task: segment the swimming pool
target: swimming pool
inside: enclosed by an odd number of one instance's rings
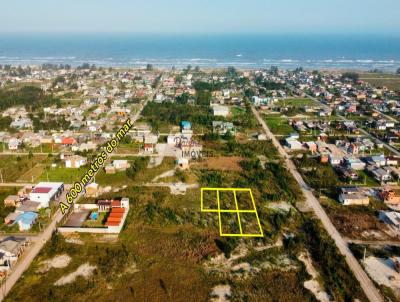
[[[97,220],[98,216],[98,212],[92,212],[90,215],[90,219],[93,220]]]

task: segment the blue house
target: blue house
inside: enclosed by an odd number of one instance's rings
[[[19,226],[19,230],[22,231],[30,230],[33,225],[35,222],[38,216],[38,214],[33,212],[25,212],[21,214],[15,219],[14,223],[18,223]]]

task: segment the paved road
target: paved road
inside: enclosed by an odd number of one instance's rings
[[[64,216],[59,209],[54,215],[52,221],[46,228],[43,233],[39,234],[37,238],[33,244],[27,249],[19,259],[17,263],[15,264],[11,273],[6,280],[1,286],[0,292],[1,292],[0,302],[5,298],[14,285],[30,265],[35,258],[46,243],[51,238],[53,231],[56,231],[57,223],[61,221]],[[140,109],[131,119],[131,124],[135,123],[140,116],[142,111],[148,102],[149,100],[148,98],[142,105]],[[65,193],[60,200],[66,202]],[[76,199],[77,200],[85,193],[81,192]],[[94,176],[102,169],[100,169],[94,174]],[[66,185],[65,192],[69,191],[68,190]],[[155,93],[157,93],[157,89]]]
[[[1,290],[1,294],[0,301],[2,301],[7,295],[11,289],[31,263],[49,239],[51,238],[53,231],[56,231],[57,223],[61,221],[63,215],[59,209],[54,215],[52,220],[43,232],[37,235],[31,246],[26,249],[26,250],[18,260],[18,261],[14,266],[10,273],[7,277],[6,281],[2,283]],[[59,200],[66,202],[66,193],[70,188],[72,186],[65,185],[65,191]],[[21,236],[25,236],[22,233]]]
[[[282,146],[280,144],[261,117],[256,109],[252,106],[252,111],[268,137],[271,139],[273,144],[277,149],[279,153],[284,159],[287,167],[300,186],[309,206],[311,206],[315,214],[321,221],[327,233],[331,236],[342,255],[344,255],[347,263],[357,279],[360,283],[363,290],[366,295],[371,302],[377,302],[384,301],[381,295],[350,250],[347,245],[347,243],[336,229],[320,204],[313,194],[309,186],[305,183],[297,169]]]
[[[345,239],[348,243],[352,243],[360,245],[365,245],[384,246],[393,246],[400,247],[400,242],[398,241],[386,241],[368,240],[358,240],[346,238]]]
[[[382,112],[378,110],[374,109],[373,110],[373,111],[392,121],[397,123],[398,121],[397,119]]]
[[[33,183],[28,183],[12,182],[6,182],[4,183],[0,183],[0,187],[22,187],[30,185],[33,185]]]
[[[7,151],[3,152],[0,152],[0,155],[13,155],[17,156],[24,155],[28,155],[31,153],[27,152],[18,152]],[[55,155],[53,156],[60,154],[60,152],[47,152],[49,153],[43,152],[33,152],[32,155],[44,155],[48,156],[50,154]]]

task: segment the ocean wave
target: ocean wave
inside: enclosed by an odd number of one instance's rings
[[[294,58],[256,58],[247,58],[237,57],[233,54],[234,57],[225,56],[218,59],[214,58],[188,57],[190,58],[167,57],[155,58],[138,57],[130,59],[116,56],[90,58],[83,56],[28,56],[24,57],[18,56],[8,56],[3,53],[0,57],[0,64],[23,65],[37,66],[49,62],[59,64],[69,64],[73,66],[78,66],[84,63],[94,64],[98,66],[135,67],[142,67],[151,64],[162,67],[170,67],[175,66],[179,68],[189,65],[197,65],[201,67],[224,67],[233,66],[247,68],[267,68],[272,65],[279,66],[283,68],[292,69],[301,66],[305,68],[330,68],[334,69],[347,68],[353,68],[362,70],[379,69],[387,71],[394,71],[400,63],[399,59],[388,58],[370,59],[328,58],[317,58],[319,59],[307,58],[302,59]]]
[[[367,59],[363,60],[359,59],[360,60],[356,60],[356,62],[361,63],[373,63],[374,61],[375,60]]]

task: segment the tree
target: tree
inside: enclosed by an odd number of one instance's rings
[[[278,66],[271,66],[270,70],[271,74],[276,75],[277,75],[279,70]]]
[[[232,66],[228,67],[228,74],[231,76],[236,76],[237,74],[236,68]]]
[[[400,68],[398,68],[396,72],[398,74],[400,74]]]
[[[153,69],[153,65],[151,64],[147,64],[146,67],[147,72],[148,71],[152,71]]]
[[[344,81],[349,80],[353,82],[354,83],[358,81],[359,79],[359,74],[354,72],[347,72],[343,73],[341,78],[343,82]]]

